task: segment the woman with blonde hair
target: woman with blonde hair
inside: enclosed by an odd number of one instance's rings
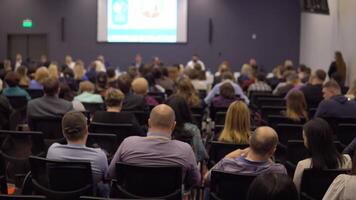
[[[81,61],[77,61],[74,66],[73,68],[74,78],[77,81],[84,81],[89,79],[85,76],[86,71],[82,62]]]
[[[177,95],[182,96],[187,102],[190,107],[200,107],[201,105],[201,100],[196,91],[194,87],[189,78],[183,78],[178,82],[178,86]]]
[[[30,89],[37,89],[42,90],[43,88],[43,84],[45,80],[49,77],[49,72],[47,68],[43,66],[43,67],[38,68],[35,73],[35,79],[30,81],[29,88]]]
[[[218,139],[218,141],[222,142],[238,144],[248,144],[251,130],[250,132],[250,113],[249,109],[246,104],[242,101],[236,101],[231,104],[230,105],[226,114],[225,122],[223,131],[221,133]]]
[[[303,119],[307,121],[308,120],[307,107],[306,101],[304,95],[301,91],[295,90],[297,91],[292,91],[287,97],[287,103],[286,101],[287,107],[286,105],[287,108],[285,112],[283,114],[288,118],[294,121],[302,121]]]
[[[58,80],[59,76],[59,72],[57,64],[53,63],[51,63],[48,67],[48,71],[50,79],[51,78],[57,78]]]
[[[27,76],[28,70],[28,68],[26,66],[22,65],[21,66],[17,68],[16,72],[19,76],[20,77],[19,86],[23,88],[28,88],[30,81],[29,77]]]

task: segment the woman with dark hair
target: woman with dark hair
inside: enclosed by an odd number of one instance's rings
[[[311,157],[298,162],[294,175],[293,181],[299,191],[303,174],[304,169],[310,168],[317,169],[347,169],[351,168],[351,160],[350,156],[345,154],[341,155],[337,150],[333,142],[333,135],[332,130],[328,123],[323,119],[319,118],[315,118],[307,122],[303,127],[303,138],[305,147],[309,150]]]
[[[298,200],[299,198],[298,193],[294,184],[290,178],[286,175],[282,174],[262,174],[257,176],[250,186],[248,192],[247,196],[247,200],[287,200],[285,199],[292,200]]]
[[[107,72],[98,72],[96,76],[96,82],[95,93],[100,94],[104,99],[106,95],[106,91],[108,88],[108,77],[106,73]]]
[[[196,91],[189,78],[184,78],[180,80],[179,79],[178,86],[177,95],[183,97],[190,107],[200,107],[202,106],[202,102]]]
[[[346,65],[341,52],[337,51],[336,53],[335,51],[335,61],[331,63],[331,64],[329,68],[328,73],[329,78],[332,78],[333,74],[337,73],[338,74],[341,76],[341,80],[340,82],[341,86],[343,86],[345,85],[346,75]]]
[[[166,104],[170,106],[174,110],[176,119],[176,126],[174,131],[172,135],[173,139],[176,139],[191,144],[196,157],[197,161],[202,161],[208,158],[206,150],[202,142],[200,131],[197,126],[193,123],[193,119],[190,108],[184,98],[180,96],[176,95],[172,95],[171,97],[167,99]]]
[[[80,101],[76,100],[74,100],[74,93],[71,89],[68,84],[64,83],[60,83],[60,87],[59,98],[65,99],[66,100],[72,102],[72,103],[74,110],[79,111],[84,111],[86,110],[84,106]]]
[[[344,174],[342,174],[336,177],[330,186],[323,198],[323,200],[350,200],[355,198],[356,194],[356,189],[355,191],[356,185],[356,152],[353,153],[352,162],[352,169],[350,175]]]
[[[219,96],[214,97],[212,102],[212,106],[215,107],[229,107],[230,104],[235,101],[240,99],[235,95],[235,90],[231,84],[232,83],[226,82],[220,86],[220,91]]]

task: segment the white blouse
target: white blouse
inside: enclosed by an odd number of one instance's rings
[[[356,189],[355,191],[356,185],[356,176],[354,175],[350,175],[342,174],[338,176],[337,176],[330,186],[323,198],[323,200],[351,200],[356,199]]]

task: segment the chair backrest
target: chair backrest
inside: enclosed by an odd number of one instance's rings
[[[246,199],[248,189],[250,185],[255,178],[257,176],[253,175],[242,175],[230,173],[225,172],[216,170],[212,170],[211,174],[210,189],[210,193],[209,195],[211,199],[216,200],[234,200],[239,199],[243,200]]]
[[[87,144],[86,144],[88,147],[99,148],[103,149],[106,154],[108,158],[108,160],[111,160],[113,157],[118,147],[117,138],[118,137],[114,134],[95,133],[91,133],[88,135]]]
[[[273,115],[280,115],[283,110],[286,110],[286,107],[284,106],[277,106],[275,105],[271,106],[267,106],[263,105],[262,107],[261,105],[261,114],[263,119],[267,121],[268,120],[268,116]]]
[[[76,161],[56,161],[34,156],[30,156],[29,160],[31,165],[31,184],[33,191],[37,194],[45,195],[47,197],[51,199],[74,199],[78,198],[83,195],[90,195],[94,194],[93,189],[93,180],[90,162]]]
[[[33,99],[38,98],[43,96],[44,94],[43,90],[37,89],[27,89],[28,94],[32,97],[30,98]]]
[[[84,106],[86,110],[86,111],[90,112],[91,116],[92,115],[97,111],[100,111],[105,110],[105,104],[103,103],[90,103],[82,102],[82,103]]]
[[[148,121],[150,113],[146,111],[132,111],[134,114],[137,120],[140,125],[147,125],[148,123]]]
[[[277,124],[276,132],[277,132],[279,138],[279,142],[285,145],[287,144],[288,140],[303,140],[302,135],[303,125],[295,124]]]
[[[356,118],[344,117],[323,117],[323,119],[327,121],[332,129],[333,129],[334,134],[335,134],[336,136],[339,131],[338,130],[338,125],[341,124],[356,124]]]
[[[43,137],[46,139],[58,139],[63,138],[61,122],[62,122],[62,116],[57,116],[59,117],[32,117],[28,120],[30,120],[29,125],[31,130],[34,131],[39,131],[43,133]]]
[[[93,133],[102,133],[115,134],[117,137],[117,142],[119,146],[123,140],[128,137],[134,135],[138,133],[133,133],[132,130],[133,124],[122,124],[114,123],[116,124],[111,123],[91,122],[89,129],[90,132]]]
[[[48,199],[44,196],[38,195],[1,195],[0,193],[0,199],[3,200],[43,200]]]
[[[116,167],[117,181],[113,186],[112,190],[115,197],[124,198],[144,198],[173,199],[177,200],[182,198],[183,189],[183,172],[181,166],[142,166],[120,163],[116,163]]]
[[[302,179],[301,182],[301,188],[300,192],[306,194],[310,197],[311,197],[315,199],[322,199],[323,197],[330,185],[337,176],[341,174],[345,174],[349,172],[349,170],[343,169],[331,169],[325,170],[309,169],[305,169],[303,173]]]
[[[8,99],[10,103],[13,108],[18,110],[21,109],[25,109],[27,105],[28,100],[27,100],[26,96],[7,96]]]
[[[280,97],[272,96],[268,97],[262,97],[258,98],[258,104],[260,107],[263,106],[286,106],[286,100]]]
[[[287,145],[287,160],[294,164],[295,165],[297,165],[298,162],[311,156],[309,152],[308,149],[305,148],[303,140],[288,140]]]
[[[337,139],[342,143],[346,145],[350,144],[352,140],[356,137],[356,124],[338,124],[337,133]]]
[[[7,186],[6,171],[6,167],[5,160],[1,154],[0,155],[0,194],[7,194],[8,192]]]
[[[236,144],[226,143],[215,141],[209,141],[209,147],[210,145],[209,154],[209,165],[213,165],[220,161],[223,158],[229,153],[237,149],[244,149],[248,147],[250,145],[244,144]]]
[[[287,124],[304,124],[306,122],[305,118],[303,118],[299,121],[297,121],[291,120],[291,119],[284,116],[278,115],[268,115],[267,120],[270,126],[276,129],[277,125],[278,124],[282,124],[280,123]]]

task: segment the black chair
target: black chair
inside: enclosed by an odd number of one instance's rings
[[[161,92],[148,92],[147,95],[151,96],[157,100],[157,102],[161,104],[162,103],[166,100],[166,94]]]
[[[227,113],[225,112],[218,112],[215,114],[215,118],[214,119],[215,125],[224,125],[225,123],[225,117]]]
[[[254,175],[242,175],[230,173],[225,172],[216,170],[212,170],[211,174],[210,189],[210,199],[217,200],[245,200],[246,198],[248,189],[253,180],[254,180],[256,176]]]
[[[116,199],[112,198],[96,197],[86,196],[82,196],[81,195],[80,200],[130,200],[128,199],[120,199],[114,198]],[[156,199],[151,199],[152,198],[148,199],[144,199],[147,200],[154,200]]]
[[[267,120],[270,126],[274,128],[275,129],[277,128],[277,124],[282,124],[280,123],[287,124],[303,124],[307,121],[305,120],[307,119],[303,118],[299,121],[295,121],[291,119],[284,116],[278,115],[268,115]]]
[[[201,131],[203,119],[203,115],[199,114],[192,114],[193,120],[194,120],[194,124],[197,125],[197,126]]]
[[[0,153],[0,194],[7,194],[8,192],[7,184],[6,173],[6,166],[5,161],[2,155]]]
[[[111,192],[112,192],[111,196],[121,198],[136,198],[134,199],[152,198],[174,200],[182,199],[183,191],[183,177],[182,170],[181,166],[140,166],[121,163],[116,163],[116,180],[113,181]]]
[[[5,96],[8,98],[9,102],[13,108],[18,110],[19,109],[26,109],[27,104],[28,100],[27,100],[26,96]]]
[[[97,148],[101,148],[106,153],[108,160],[111,160],[113,157],[118,147],[117,141],[117,137],[115,134],[91,133],[88,135],[87,144],[85,144],[89,147]]]
[[[115,134],[117,138],[117,141],[118,147],[124,139],[130,136],[136,135],[134,134],[136,133],[132,133],[132,130],[133,124],[119,124],[95,122],[91,122],[90,126],[89,127],[89,131],[92,133],[102,133]]]
[[[105,110],[105,104],[103,103],[90,103],[82,102],[82,103],[84,106],[86,110],[87,111],[92,115],[94,115],[96,111],[100,111]]]
[[[337,133],[337,139],[342,143],[346,145],[348,145],[356,136],[356,124],[338,124]]]
[[[146,111],[132,111],[134,114],[138,122],[141,126],[143,125],[147,125],[148,123],[148,121],[150,113]]]
[[[309,169],[305,169],[302,176],[300,194],[301,192],[301,199],[322,199],[323,197],[330,185],[337,176],[341,174],[346,174],[350,171],[349,170],[343,169],[333,169],[323,170]]]
[[[295,124],[277,124],[276,132],[277,132],[279,138],[279,142],[284,145],[287,145],[288,140],[303,140],[302,135],[303,125]]]
[[[282,98],[274,96],[269,96],[271,97],[262,97],[258,98],[258,105],[261,109],[261,106],[286,106],[286,100]]]
[[[213,166],[228,154],[233,151],[239,149],[244,149],[248,147],[250,145],[240,144],[234,144],[226,143],[215,141],[209,141],[208,144],[210,148],[209,149],[209,166]]]
[[[6,178],[8,182],[13,183],[20,188],[24,179],[26,175],[30,170],[30,166],[28,161],[29,155],[45,155],[45,148],[43,139],[43,135],[41,132],[19,131],[8,131],[0,130],[0,137],[2,138],[0,155],[2,156],[4,164],[6,167]]]
[[[76,161],[55,161],[33,156],[29,158],[31,166],[31,171],[28,175],[24,185],[23,194],[30,194],[34,193],[36,194],[45,195],[49,199],[56,199],[60,200],[73,199],[77,199],[81,196],[86,195],[95,195],[94,191],[93,180],[90,162]]]
[[[263,106],[265,105],[261,106],[261,114],[263,119],[267,121],[268,121],[268,116],[275,115],[281,115],[281,112],[287,109],[286,108],[285,106]]]
[[[228,107],[214,107],[212,104],[209,109],[210,109],[210,118],[215,120],[215,117],[216,113],[221,112],[222,112],[226,113],[228,109]]]
[[[43,137],[45,141],[46,148],[47,148],[52,144],[55,142],[59,142],[61,143],[65,142],[62,131],[62,126],[61,124],[62,120],[62,116],[57,116],[59,117],[30,117],[28,120],[28,124],[30,128],[30,130],[34,131],[38,131],[43,133]]]
[[[338,128],[339,124],[356,124],[356,118],[342,117],[323,117],[323,119],[327,121],[332,129],[335,135],[336,136],[339,131]]]
[[[43,200],[48,199],[44,196],[38,195],[1,195],[0,193],[0,199],[3,200]]]
[[[37,89],[27,89],[28,94],[32,97],[30,98],[33,99],[38,98],[43,96],[44,94],[43,90]]]

